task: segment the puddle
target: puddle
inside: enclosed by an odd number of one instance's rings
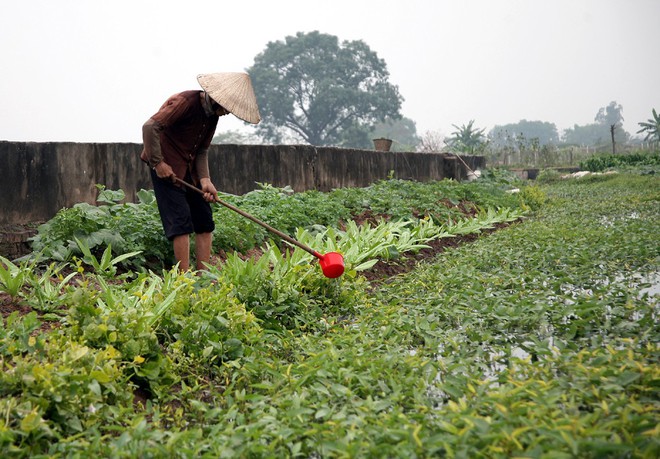
[[[617,284],[621,284],[631,289],[639,289],[636,299],[641,299],[646,295],[650,297],[654,297],[660,295],[660,272],[657,271],[649,273],[641,274],[642,273],[616,274],[614,281]],[[561,286],[562,293],[574,299],[584,296],[590,296],[594,294],[593,290],[589,288],[585,288],[566,283]],[[594,282],[594,286],[606,286],[610,284],[609,279],[601,279]],[[573,302],[570,298],[566,298],[566,304],[572,304]]]
[[[660,272],[655,272],[648,274],[644,275],[640,274],[633,274],[633,279],[636,283],[635,285],[649,284],[649,285],[640,289],[639,296],[647,295],[651,297],[660,295]],[[625,276],[620,276],[622,277],[617,277],[617,281],[621,280],[621,281],[625,280]]]
[[[600,220],[601,225],[605,227],[612,227],[617,220],[633,220],[640,219],[641,215],[637,212],[634,211],[629,214],[624,216],[616,217],[601,217]]]
[[[466,376],[476,371],[481,373],[482,381],[494,387],[499,386],[498,377],[513,363],[517,360],[527,360],[533,357],[526,349],[538,349],[556,356],[560,352],[556,346],[555,328],[551,324],[547,323],[538,329],[531,341],[519,342],[517,345],[515,337],[510,337],[510,347],[503,349],[496,349],[484,344],[481,354],[463,368],[454,370],[454,374]],[[655,320],[660,313],[660,272],[656,271],[649,273],[628,273],[615,275],[613,282],[606,279],[597,279],[593,289],[570,284],[563,284],[561,288],[562,294],[548,297],[549,302],[562,301],[570,305],[581,297],[594,295],[594,290],[599,290],[596,286],[600,287],[613,284],[613,293],[620,288],[629,289],[628,293],[635,296],[639,300],[645,300],[653,308],[651,313]],[[436,409],[441,409],[452,397],[442,390],[443,382],[442,371],[435,377],[435,383],[430,384],[427,390],[428,397],[433,400]],[[560,319],[559,323],[564,325],[569,324],[578,317],[570,314]],[[627,320],[635,321],[642,319],[644,314],[640,311],[631,313]],[[438,350],[438,358],[442,359],[444,348],[441,344]],[[607,305],[605,311],[606,315],[611,316],[611,306]],[[410,349],[410,354],[415,356],[416,350]]]

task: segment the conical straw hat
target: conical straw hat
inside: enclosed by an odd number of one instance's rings
[[[209,95],[214,100],[235,116],[249,123],[256,124],[261,120],[255,96],[249,75],[245,73],[235,72],[227,72],[223,73],[201,74],[197,78],[200,85]]]

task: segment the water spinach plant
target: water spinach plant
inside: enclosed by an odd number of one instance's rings
[[[620,174],[555,182],[508,195],[498,182],[423,185],[393,181],[354,191],[337,190],[327,196],[354,215],[383,217],[363,226],[350,223],[343,211],[290,230],[296,237],[323,250],[343,249],[349,270],[340,279],[325,279],[309,255],[248,231],[239,244],[262,240],[261,257],[230,253],[225,263],[200,274],[142,269],[114,279],[85,263],[72,261],[73,276],[62,285],[57,318],[14,312],[0,326],[0,450],[3,456],[210,457],[657,457],[660,452],[658,425],[659,340],[657,283],[660,252],[656,228],[660,210],[660,183],[655,176]],[[446,250],[408,272],[373,286],[363,275],[375,258],[394,262],[439,238],[455,237],[512,220],[516,222],[469,244]],[[303,195],[267,188],[274,207],[322,201],[322,194]],[[285,228],[287,213],[272,212]],[[29,297],[30,284],[23,284],[19,298]],[[534,205],[534,212],[519,220],[521,213]],[[256,192],[245,200],[266,197]]]

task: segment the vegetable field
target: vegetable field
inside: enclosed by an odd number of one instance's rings
[[[346,259],[346,272],[340,279],[326,279],[310,254],[270,239],[256,226],[217,208],[216,258],[206,271],[180,274],[163,262],[170,256],[166,241],[161,240],[153,196],[144,191],[140,204],[120,204],[122,192],[100,189],[99,207],[83,205],[64,210],[39,230],[33,255],[21,261],[0,260],[0,302],[4,318],[0,330],[0,456],[5,457],[585,457],[658,457],[660,453],[660,340],[658,297],[660,278],[660,181],[657,176],[631,173],[596,175],[529,186],[495,170],[475,182],[461,184],[447,181],[426,184],[389,180],[364,189],[296,193],[263,185],[262,190],[228,200],[323,252],[338,250]]]

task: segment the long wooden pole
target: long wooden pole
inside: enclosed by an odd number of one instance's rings
[[[276,229],[264,222],[258,219],[250,214],[215,196],[215,202],[219,203],[224,206],[248,219],[257,224],[263,227],[270,232],[274,233],[282,239],[304,250],[317,258],[322,259],[323,255],[286,234]],[[187,187],[201,194],[205,194],[204,191],[181,179],[175,176],[175,180]]]

